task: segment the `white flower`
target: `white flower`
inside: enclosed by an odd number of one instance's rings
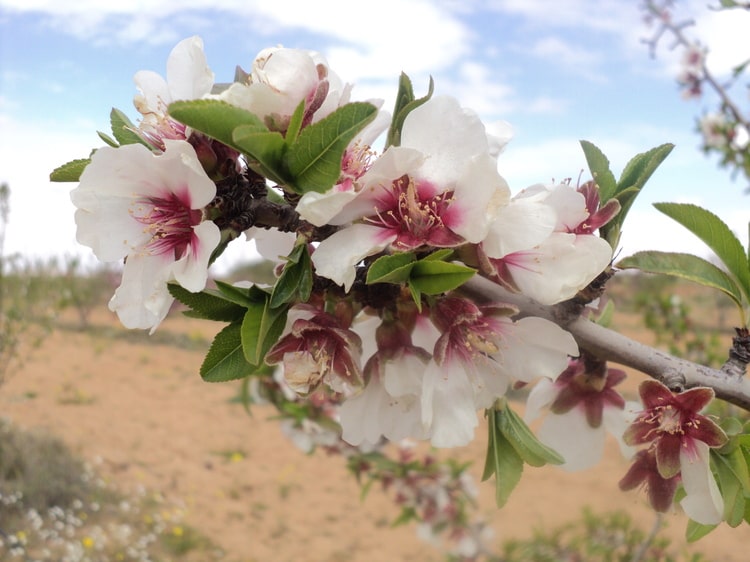
[[[351,86],[343,83],[330,69],[324,58],[316,52],[289,48],[275,47],[260,51],[253,63],[253,67],[246,83],[234,83],[217,97],[235,105],[251,111],[261,118],[269,129],[285,134],[292,115],[300,103],[304,103],[303,127],[315,122],[332,113],[335,109],[349,101]]]
[[[194,36],[178,42],[168,57],[166,79],[152,71],[140,71],[135,74],[134,81],[140,93],[134,100],[135,107],[144,117],[138,128],[148,140],[157,147],[162,147],[161,139],[186,139],[185,126],[168,118],[167,109],[172,101],[200,99],[210,93],[214,83],[214,75],[208,66],[201,38]]]
[[[591,233],[587,222],[598,209],[587,209],[585,196],[565,183],[548,190],[542,186],[534,186],[517,195],[510,204],[499,212],[481,246],[490,267],[501,282],[527,295],[543,304],[550,305],[570,298],[587,285],[610,264],[613,251],[607,241]]]
[[[607,368],[605,364],[593,362],[583,357],[570,360],[566,368],[555,381],[544,379],[539,380],[529,394],[524,418],[529,423],[541,415],[543,408],[550,408],[538,432],[539,439],[562,455],[565,461],[561,468],[572,471],[588,468],[599,462],[603,454],[606,432],[616,437],[624,457],[630,458],[636,450],[624,443],[623,435],[629,424],[635,417],[635,411],[641,407],[639,403],[627,403],[615,387],[625,380],[627,374],[619,369]]]
[[[79,186],[71,192],[71,199],[76,207],[77,240],[90,248],[101,261],[115,261],[126,258],[122,282],[109,304],[126,327],[150,329],[152,333],[166,316],[173,300],[167,290],[167,282],[175,280],[189,291],[197,292],[205,287],[209,259],[220,238],[219,229],[213,222],[203,220],[202,209],[215,197],[215,184],[209,179],[198,161],[193,148],[185,141],[165,140],[165,152],[157,156],[140,144],[125,145],[118,148],[104,147],[96,151],[82,175]]]
[[[477,243],[484,239],[497,210],[509,200],[509,188],[498,172],[485,129],[477,115],[460,107],[455,99],[443,96],[433,98],[412,111],[407,117],[402,128],[401,146],[388,148],[359,179],[359,193],[330,223],[342,225],[356,220],[356,223],[339,231],[321,243],[312,258],[318,274],[328,278],[348,289],[354,281],[356,264],[363,258],[390,247],[398,251],[412,250],[422,246],[453,247],[467,242]]]
[[[343,439],[353,445],[376,445],[382,436],[391,441],[399,441],[406,438],[424,439],[428,436],[421,424],[420,396],[422,389],[424,372],[427,361],[424,354],[413,348],[404,348],[388,360],[380,359],[370,371],[370,380],[362,392],[344,401],[339,410]]]
[[[512,308],[495,305],[478,306],[465,299],[447,297],[438,301],[431,311],[433,322],[442,333],[434,347],[433,359],[425,370],[421,399],[422,423],[431,436],[431,443],[437,447],[463,446],[472,440],[477,423],[477,410],[490,407],[496,399],[502,397],[512,380],[530,382],[539,377],[554,379],[566,368],[568,356],[578,354],[577,346],[571,335],[553,323],[539,318],[524,318],[514,322],[507,316],[513,312]]]

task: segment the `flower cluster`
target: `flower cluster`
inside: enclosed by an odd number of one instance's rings
[[[129,123],[121,113],[113,121],[113,140],[102,134],[108,145],[56,172],[81,181],[70,196],[77,209],[78,240],[104,261],[124,260],[122,282],[109,304],[126,327],[157,330],[176,297],[198,317],[225,322],[200,370],[209,382],[254,377],[290,396],[305,396],[330,422],[295,419],[286,430],[308,449],[316,445],[339,447],[337,430],[348,446],[372,451],[386,441],[427,440],[435,447],[459,447],[473,440],[479,412],[503,403],[508,389],[534,383],[527,414],[532,418],[545,406],[551,410],[541,430],[542,440],[562,451],[566,469],[592,465],[600,456],[605,428],[620,437],[626,429],[626,404],[614,388],[625,374],[580,353],[574,337],[552,320],[534,316],[520,317],[514,304],[487,301],[466,287],[474,275],[547,306],[574,300],[579,307],[596,297],[596,290],[582,291],[609,269],[624,213],[632,202],[633,183],[616,184],[608,169],[601,188],[596,182],[536,184],[514,194],[501,173],[501,154],[511,135],[490,136],[478,115],[448,95],[415,97],[410,80],[403,74],[392,114],[383,110],[381,100],[351,101],[353,86],[342,81],[319,53],[278,47],[260,51],[248,73],[239,69],[233,84],[215,84],[199,37],[181,41],[168,57],[166,79],[150,71],[136,74],[138,124]],[[256,251],[276,264],[274,285],[216,283],[207,289],[209,265],[231,244],[246,244],[254,238]],[[561,463],[560,456],[538,441],[518,417],[497,414],[496,448],[508,450],[519,477],[522,464]],[[658,432],[632,429],[662,418],[664,405],[647,402],[647,407],[663,409],[637,422],[624,437],[630,446],[653,440]],[[687,489],[691,471],[684,466],[679,470],[661,444],[654,455],[665,481],[680,474]],[[686,462],[706,457],[698,445],[686,453]],[[583,146],[593,161],[607,161],[593,145]],[[428,522],[440,504],[419,508]],[[588,432],[593,437],[592,446],[577,438]],[[656,424],[665,436],[675,428]],[[697,496],[692,487],[684,506]],[[656,167],[642,162],[635,169]]]
[[[318,53],[276,47],[261,51],[248,72],[228,87],[216,88],[199,39],[195,37],[179,42],[168,59],[166,80],[151,72],[137,73],[135,106],[143,117],[133,131],[136,142],[97,149],[72,193],[80,242],[91,247],[101,260],[126,259],[122,282],[109,304],[127,327],[156,329],[173,302],[167,284],[174,281],[191,293],[206,287],[208,263],[237,235],[271,227],[297,234],[294,249],[279,270],[286,271],[294,255],[303,275],[317,280],[279,303],[287,325],[261,360],[281,366],[289,387],[304,394],[322,387],[346,397],[340,416],[345,438],[355,444],[413,437],[447,447],[469,443],[477,423],[476,410],[490,407],[515,381],[530,382],[540,377],[554,380],[578,349],[572,337],[550,321],[534,318],[514,320],[515,308],[500,303],[480,304],[453,291],[461,286],[451,280],[477,272],[549,305],[572,297],[611,263],[612,247],[595,232],[619,211],[615,200],[601,208],[595,184],[534,186],[513,197],[496,161],[507,139],[489,136],[477,115],[446,95],[425,98],[406,111],[395,142],[378,153],[371,144],[394,123],[378,101],[367,105],[378,113],[363,121],[341,152],[330,184],[311,190],[295,175],[294,163],[273,164],[268,154],[276,143],[300,139],[317,126],[318,135],[334,119],[343,120],[352,88],[341,81]],[[208,102],[249,125],[247,136],[240,126],[229,135],[218,134],[212,124],[186,119],[171,109],[176,101]],[[388,267],[377,284],[365,281],[377,257],[401,257],[412,271],[399,280],[399,267]]]

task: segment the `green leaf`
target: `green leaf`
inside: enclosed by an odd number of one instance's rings
[[[667,143],[635,156],[627,163],[613,194],[620,204],[620,210],[615,219],[601,228],[601,234],[610,244],[614,248],[618,246],[622,226],[633,203],[647,181],[675,146]],[[607,201],[602,197],[602,201]]]
[[[733,455],[721,455],[714,453],[711,456],[714,461],[718,482],[724,502],[724,508],[723,519],[732,527],[736,527],[743,521],[745,510],[745,500],[743,492],[743,486],[734,470],[734,468],[740,468]],[[743,464],[745,462],[740,450],[736,449],[736,452]],[[747,473],[747,465],[743,468]]]
[[[60,166],[51,172],[50,177],[50,181],[55,182],[76,182],[80,181],[80,177],[86,167],[92,160],[88,159],[76,159]]]
[[[217,321],[232,322],[238,322],[243,318],[246,308],[228,300],[219,293],[213,293],[207,290],[196,293],[191,292],[177,284],[173,283],[168,283],[168,289],[170,294],[181,303],[189,307],[191,309],[185,314],[191,317]]]
[[[245,308],[253,303],[259,302],[263,302],[268,293],[255,286],[249,288],[236,286],[218,280],[214,280],[216,285],[221,294],[228,300]]]
[[[118,148],[120,146],[118,142],[113,139],[108,135],[100,131],[97,131],[98,137],[108,145],[114,148]]]
[[[110,115],[110,122],[114,138],[119,142],[120,146],[131,144],[142,144],[150,148],[152,147],[135,132],[136,127],[124,113],[116,108],[112,108]]]
[[[672,143],[666,143],[634,156],[626,165],[621,175],[617,188],[617,193],[634,186],[639,189],[643,187],[647,181],[658,167],[667,157],[674,147]]]
[[[746,298],[750,301],[750,270],[748,266],[748,258],[742,245],[736,236],[726,224],[713,213],[693,204],[667,203],[655,203],[654,207],[682,225],[704,242],[719,258],[731,274],[735,276]]]
[[[433,260],[446,261],[451,257],[455,250],[448,248],[439,249],[421,259],[424,260]]]
[[[243,150],[234,144],[233,135],[234,129],[240,126],[252,127],[256,132],[268,132],[267,128],[259,117],[251,112],[223,101],[214,99],[191,100],[177,101],[169,105],[168,112],[172,118],[229,146],[241,151]]]
[[[707,535],[717,527],[717,525],[706,525],[698,523],[690,519],[687,524],[686,533],[686,539],[688,543],[695,542]]]
[[[270,308],[276,308],[297,298],[304,302],[308,299],[312,289],[312,266],[306,242],[296,246],[288,257],[287,262],[271,293]]]
[[[609,300],[600,314],[595,320],[596,323],[606,328],[610,327],[612,323],[614,317],[615,307],[613,301]]]
[[[293,180],[293,189],[299,193],[305,193],[310,191],[323,192],[331,188],[339,178],[341,171],[341,163],[344,152],[349,144],[362,129],[374,119],[377,114],[377,109],[374,105],[364,102],[355,102],[344,105],[322,120],[303,129],[295,143],[289,146],[285,158],[289,172]]]
[[[271,309],[270,304],[270,296],[267,295],[265,300],[254,303],[248,308],[242,323],[241,336],[245,359],[252,365],[261,365],[268,350],[275,342],[283,330],[286,319],[287,308],[281,308]]]
[[[664,274],[682,278],[710,287],[717,289],[725,293],[741,307],[742,299],[741,291],[736,282],[725,272],[706,260],[690,254],[655,251],[641,251],[618,262],[615,267],[622,269],[638,269],[650,273]]]
[[[595,182],[599,187],[600,200],[604,203],[615,195],[617,184],[613,174],[610,169],[610,165],[609,161],[599,148],[589,141],[581,140],[580,143],[587,161],[588,167]]]
[[[227,326],[216,335],[200,369],[200,375],[206,382],[221,382],[243,378],[252,374],[256,370],[255,366],[248,363],[245,358],[242,348],[240,332],[241,327],[239,323],[232,323]]]
[[[422,311],[422,298],[421,293],[418,287],[410,284],[408,286],[412,298],[416,305],[418,312],[421,313]]]
[[[285,137],[286,143],[290,145],[296,142],[303,123],[305,108],[305,102],[303,99],[299,104],[291,117],[290,121]]]
[[[408,75],[402,72],[399,78],[399,86],[392,115],[397,116],[401,113],[404,108],[415,99],[412,83]],[[401,128],[403,124],[403,119],[398,125],[396,119],[392,119],[390,127],[387,135],[385,147],[400,145],[400,136]]]
[[[420,99],[415,99],[412,84],[410,79],[403,71],[399,80],[399,88],[393,113],[393,117],[386,141],[386,148],[390,146],[399,146],[401,139],[401,132],[406,118],[410,112],[430,99],[434,90],[434,82],[431,76],[429,82],[428,93]]]
[[[502,434],[512,446],[524,462],[535,467],[540,467],[546,464],[564,464],[564,459],[557,452],[541,443],[515,411],[506,403],[504,407],[496,410],[496,422]]]
[[[386,255],[379,258],[371,264],[368,270],[366,280],[366,284],[383,283],[402,283],[407,281],[412,268],[416,262],[416,258],[413,252],[406,252]]]
[[[284,185],[289,182],[288,174],[284,168],[284,153],[287,146],[282,135],[278,132],[258,131],[253,125],[243,125],[236,127],[232,135],[233,146],[248,156],[250,160],[249,165],[258,172],[279,184]]]
[[[432,295],[440,294],[454,289],[462,285],[476,274],[476,270],[461,264],[440,261],[428,260],[421,260],[414,264],[412,268],[409,280],[409,284],[417,289],[421,293]]]
[[[497,412],[494,408],[487,411],[488,419],[488,446],[482,480],[486,480],[494,474],[495,478],[495,496],[497,508],[506,504],[513,490],[519,482],[523,471],[523,461],[517,451],[507,440],[500,429],[497,416]]]

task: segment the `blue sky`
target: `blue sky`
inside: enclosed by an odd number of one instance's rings
[[[49,184],[50,170],[101,145],[95,131],[108,131],[109,110],[116,106],[136,121],[132,100],[136,92],[132,79],[136,71],[148,69],[163,74],[170,49],[182,38],[200,34],[217,83],[231,81],[236,64],[248,70],[255,55],[263,48],[278,44],[321,51],[342,80],[354,83],[354,99],[381,98],[391,108],[400,71],[410,74],[418,95],[426,90],[429,76],[434,76],[437,93],[455,95],[463,105],[476,110],[489,126],[500,119],[510,122],[516,134],[498,164],[514,193],[534,183],[577,177],[586,164],[577,140],[589,139],[609,156],[617,176],[630,156],[667,141],[677,145],[631,212],[620,247],[623,256],[645,248],[707,254],[703,245],[650,207],[654,201],[694,202],[718,213],[746,243],[750,204],[743,181],[734,181],[699,151],[694,119],[714,100],[682,101],[676,85],[677,57],[665,43],[654,60],[641,40],[648,35],[637,0],[441,0],[383,0],[377,3],[295,0],[126,0],[0,0],[0,181],[9,182],[13,198],[5,250],[35,256],[91,254],[76,243],[69,184]],[[750,12],[724,14],[704,9],[711,0],[678,0],[678,13],[696,18],[696,26],[688,31],[710,45],[709,66],[724,74],[749,53],[736,53],[736,46],[750,28]],[[248,255],[247,248],[236,248],[226,256],[226,262]],[[746,91],[740,101],[747,105]]]

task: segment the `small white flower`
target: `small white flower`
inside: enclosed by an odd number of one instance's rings
[[[172,101],[199,99],[210,93],[214,83],[214,75],[208,66],[201,38],[194,36],[178,42],[168,57],[166,79],[152,71],[140,71],[135,74],[134,81],[140,93],[134,100],[135,107],[144,116],[138,128],[145,138],[155,146],[162,148],[163,139],[186,139],[185,126],[168,118],[167,109]]]

